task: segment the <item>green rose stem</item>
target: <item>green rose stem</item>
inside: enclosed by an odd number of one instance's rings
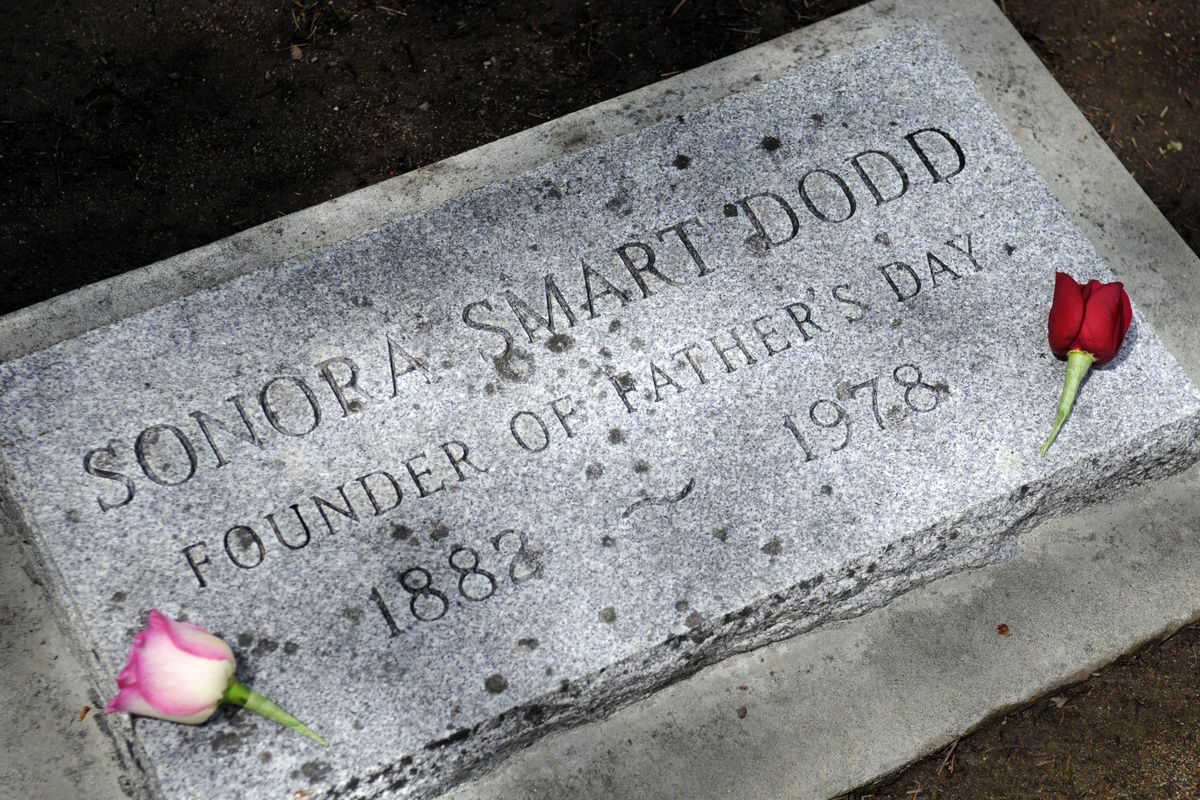
[[[222,699],[226,703],[242,707],[302,734],[323,747],[328,747],[329,743],[289,713],[268,699],[251,690],[236,680],[231,680]]]
[[[1078,391],[1083,380],[1095,360],[1093,354],[1080,350],[1072,350],[1068,352],[1066,377],[1058,405],[1057,412],[1050,435],[1040,449],[1040,455],[1044,456],[1055,440],[1061,428],[1071,411]]]

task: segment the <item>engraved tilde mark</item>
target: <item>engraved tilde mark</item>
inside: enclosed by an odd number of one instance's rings
[[[691,478],[681,491],[674,495],[668,496],[644,498],[633,503],[626,508],[622,514],[622,518],[628,518],[633,512],[645,507],[655,505],[664,505],[676,503],[684,499],[691,493],[695,486],[695,478]]]

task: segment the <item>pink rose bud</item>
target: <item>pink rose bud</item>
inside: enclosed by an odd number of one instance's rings
[[[222,702],[241,706],[299,732],[325,747],[327,742],[285,711],[235,680],[236,661],[230,647],[223,641],[195,624],[171,620],[156,610],[151,610],[146,629],[137,634],[126,665],[117,678],[120,691],[106,706],[107,713],[122,712],[188,724],[199,724],[207,721]]]

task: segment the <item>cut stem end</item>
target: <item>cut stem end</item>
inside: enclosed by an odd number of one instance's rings
[[[1082,382],[1095,360],[1094,356],[1086,351],[1074,350],[1068,352],[1067,367],[1063,390],[1060,397],[1054,422],[1049,436],[1038,452],[1044,456],[1055,440],[1062,426],[1070,414],[1078,392]]]
[[[328,747],[329,743],[289,713],[268,699],[254,692],[236,680],[232,680],[226,690],[223,701],[230,704],[240,706],[300,733],[323,747]]]

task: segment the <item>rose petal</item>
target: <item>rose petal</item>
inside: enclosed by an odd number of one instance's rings
[[[1083,293],[1086,287],[1079,285],[1069,274],[1057,272],[1053,300],[1048,319],[1049,343],[1052,350],[1058,357],[1065,357],[1068,351],[1075,347],[1076,338],[1084,321],[1085,302]]]
[[[176,647],[190,654],[207,659],[235,661],[234,656],[229,646],[221,639],[211,634],[203,628],[192,623],[175,621],[160,615],[165,624],[165,630]]]
[[[1122,325],[1121,334],[1122,342],[1127,334],[1132,322],[1132,311],[1131,302],[1127,292],[1125,292],[1122,285],[1121,300],[1121,309]]]
[[[1083,322],[1076,340],[1076,347],[1090,353],[1095,357],[1097,365],[1110,361],[1118,353],[1128,326],[1124,312],[1128,298],[1121,283],[1102,284],[1093,281],[1094,285],[1087,300]]]
[[[145,641],[139,652],[136,667],[137,685],[143,697],[160,712],[174,716],[193,715],[219,703],[234,672],[233,660],[213,659],[196,656],[178,648],[164,628],[151,628]]]
[[[217,708],[217,704],[192,714],[180,715],[165,713],[148,702],[135,687],[123,690],[106,705],[106,713],[122,712],[188,724],[200,724],[210,718]]]

